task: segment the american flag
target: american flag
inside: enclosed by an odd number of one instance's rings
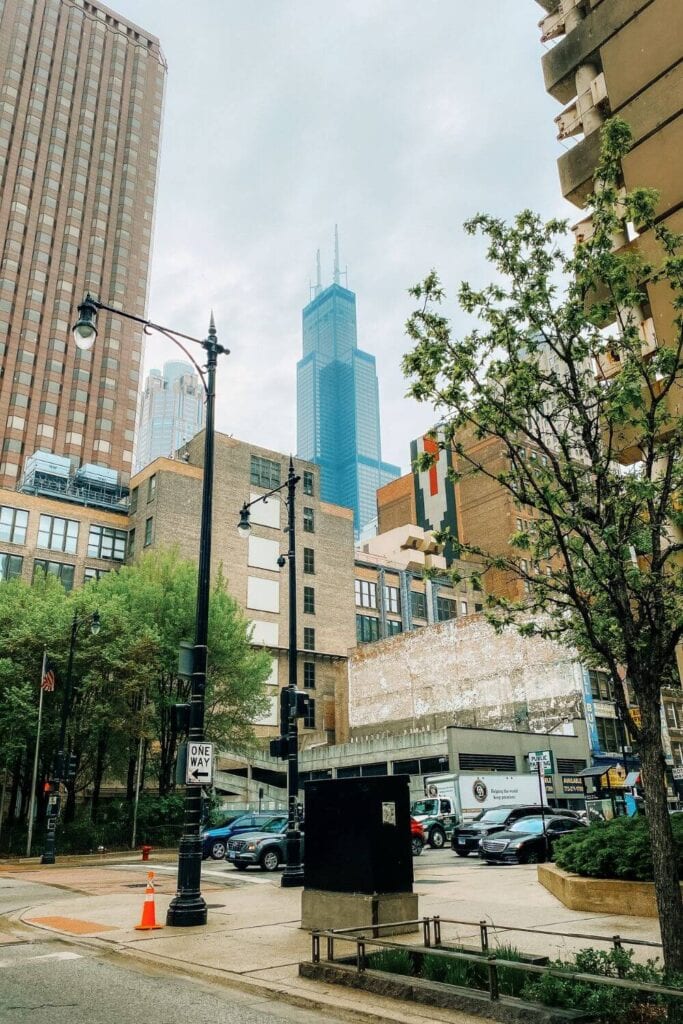
[[[48,662],[45,667],[45,671],[42,680],[41,685],[43,692],[52,692],[55,690],[56,678],[56,673],[53,665]]]

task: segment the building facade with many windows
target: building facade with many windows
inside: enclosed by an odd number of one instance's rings
[[[131,475],[138,389],[143,352],[143,329],[114,315],[100,316],[98,345],[88,352],[78,350],[70,340],[77,306],[87,291],[102,301],[145,316],[166,66],[156,38],[95,0],[6,0],[0,6],[0,486],[15,487],[27,459],[39,450],[68,457],[73,468],[90,463],[114,469],[125,486]]]

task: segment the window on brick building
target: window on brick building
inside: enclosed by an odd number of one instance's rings
[[[26,540],[26,533],[28,522],[28,512],[24,510],[14,508],[10,506],[0,506],[0,541],[19,544],[24,544]]]
[[[40,559],[34,559],[34,577],[40,573],[47,575],[53,575],[59,579],[65,590],[70,591],[73,587],[75,565]]]
[[[315,554],[314,549],[308,548],[304,548],[303,553],[303,566],[305,574],[315,574]]]
[[[452,599],[440,596],[437,596],[436,603],[437,621],[446,621],[456,617],[456,602]]]
[[[377,608],[376,588],[376,584],[371,581],[357,579],[354,581],[355,589],[355,604],[360,607]]]
[[[384,594],[385,610],[389,613],[400,614],[401,608],[399,588],[387,585],[384,585]]]
[[[316,667],[314,662],[304,662],[303,669],[303,681],[305,689],[314,689],[316,682]]]
[[[145,535],[144,546],[150,545],[152,541],[153,529],[153,517],[149,517],[146,521],[145,528]]]
[[[379,618],[373,616],[361,615],[356,615],[356,628],[357,642],[360,644],[373,642],[379,639]]]
[[[279,486],[281,481],[281,467],[279,462],[258,456],[252,455],[250,462],[250,480],[253,485],[269,489],[274,488]]]
[[[418,618],[427,619],[426,593],[412,591],[411,594],[411,604],[413,617]]]
[[[315,727],[315,700],[310,697],[303,719],[304,727],[314,729]]]
[[[71,553],[75,553],[77,547],[79,527],[79,522],[49,515],[42,514],[40,515],[37,547]]]
[[[88,551],[88,557],[117,560],[123,561],[126,555],[127,535],[126,530],[119,530],[109,527],[91,525],[89,530]]]
[[[303,485],[304,495],[313,496],[314,492],[314,477],[313,472],[304,470],[303,473]]]
[[[23,565],[23,557],[18,555],[14,555],[7,553],[0,553],[0,580],[5,581],[21,577]]]
[[[315,614],[315,592],[313,587],[305,586],[303,589],[303,607],[304,613],[311,614]]]
[[[304,532],[315,533],[314,518],[314,510],[309,507],[303,507],[303,528]]]
[[[396,635],[402,631],[402,622],[395,620],[387,620],[387,635],[390,636]]]
[[[312,627],[304,627],[303,634],[303,646],[304,650],[315,651],[315,629]]]

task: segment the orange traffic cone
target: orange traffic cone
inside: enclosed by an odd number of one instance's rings
[[[154,894],[155,894],[154,881],[154,872],[150,871],[147,876],[148,880],[145,892],[142,915],[140,924],[135,926],[135,930],[153,930],[163,928],[163,925],[156,923]]]

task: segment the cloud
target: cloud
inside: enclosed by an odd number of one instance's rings
[[[462,233],[462,221],[480,209],[507,216],[528,205],[549,216],[568,212],[559,195],[552,116],[558,111],[543,89],[536,3],[450,0],[346,0],[341,6],[313,0],[281,1],[199,0],[192,5],[176,0],[159,0],[119,0],[116,9],[159,36],[169,64],[150,304],[152,319],[189,333],[204,332],[211,307],[215,310],[220,338],[233,352],[220,366],[218,428],[244,439],[288,452],[296,447],[295,378],[301,347],[301,309],[308,299],[316,248],[322,248],[324,282],[331,279],[333,224],[339,222],[342,260],[349,268],[349,285],[357,293],[359,344],[378,358],[384,459],[407,466],[409,440],[430,425],[433,411],[408,400],[399,362],[407,346],[403,325],[411,307],[406,289],[435,265],[452,296],[460,279],[488,280],[481,244]],[[174,356],[165,342],[148,342],[147,367]]]

